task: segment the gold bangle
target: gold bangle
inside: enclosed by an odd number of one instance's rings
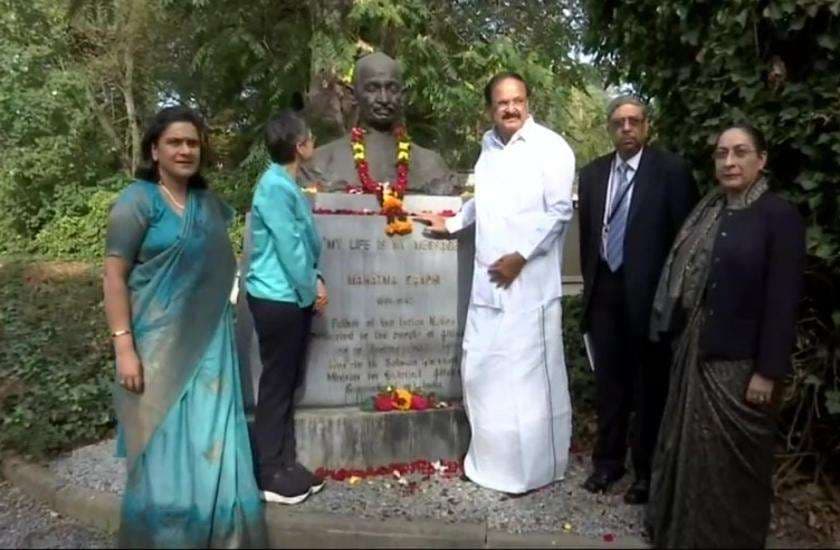
[[[130,330],[124,329],[126,330],[118,330],[111,333],[111,337],[114,338],[125,335],[130,334],[132,334]]]

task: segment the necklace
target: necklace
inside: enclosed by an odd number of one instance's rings
[[[185,206],[181,203],[178,202],[174,196],[162,182],[160,185],[166,194],[175,206],[180,210],[184,210]]]

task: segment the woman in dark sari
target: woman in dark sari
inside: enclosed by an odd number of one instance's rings
[[[804,224],[794,207],[770,191],[763,173],[767,158],[767,146],[761,133],[749,125],[736,125],[719,134],[713,155],[718,186],[704,197],[687,219],[676,239],[662,273],[653,308],[651,332],[654,339],[670,331],[676,336],[668,399],[655,455],[647,523],[657,547],[763,547],[768,530],[773,493],[771,484],[776,424],[772,399],[779,380],[789,374],[797,307],[801,291],[805,252]]]
[[[234,345],[229,297],[235,273],[235,260],[226,230],[233,211],[212,193],[199,173],[205,139],[203,122],[192,110],[174,106],[159,112],[143,139],[142,150],[146,166],[138,172],[138,179],[124,190],[111,210],[107,233],[104,287],[106,313],[116,352],[115,406],[119,425],[118,453],[127,457],[127,482],[122,504],[119,547],[261,547],[266,543],[263,510],[255,480]]]

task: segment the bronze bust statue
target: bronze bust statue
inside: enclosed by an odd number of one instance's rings
[[[399,65],[394,59],[382,53],[372,53],[357,61],[355,72],[354,93],[359,106],[359,125],[364,131],[364,149],[370,175],[375,182],[395,182],[397,178],[398,136],[395,135],[401,124],[404,86]],[[355,163],[351,133],[316,149],[313,159],[302,168],[300,178],[303,185],[315,184],[322,190],[328,192],[342,192],[351,187],[362,188]],[[439,154],[411,142],[410,147],[407,192],[416,194],[451,195],[458,191],[458,176],[450,171]]]

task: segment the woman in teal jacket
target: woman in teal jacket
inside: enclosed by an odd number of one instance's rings
[[[265,138],[272,162],[257,182],[251,211],[250,236],[252,247],[250,266],[246,278],[247,299],[257,333],[263,370],[260,376],[254,428],[258,481],[265,501],[296,505],[322,488],[324,482],[296,461],[293,404],[294,393],[303,378],[304,361],[313,313],[324,311],[327,303],[327,292],[317,268],[322,243],[315,227],[310,205],[295,181],[299,165],[313,156],[314,148],[311,132],[304,120],[293,112],[285,111],[266,125]]]

